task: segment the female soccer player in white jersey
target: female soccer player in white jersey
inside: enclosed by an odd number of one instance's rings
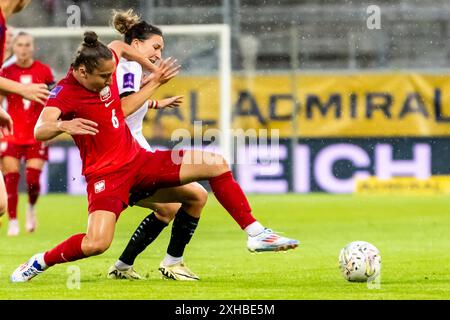
[[[184,265],[182,255],[197,226],[201,211],[206,203],[207,195],[203,187],[196,182],[177,187],[159,190],[157,194],[147,199],[144,205],[156,211],[144,219],[136,230],[118,261],[108,270],[108,277],[116,279],[140,279],[141,277],[134,271],[133,264],[136,258],[160,233],[168,224],[173,219],[172,233],[166,256],[160,265],[159,269],[163,277],[176,280],[198,280],[199,278]],[[164,41],[162,32],[159,28],[141,20],[132,10],[116,12],[113,18],[113,23],[116,29],[124,35],[124,41],[132,46],[145,55],[154,63],[162,59],[161,55],[164,47]],[[254,241],[259,237],[251,237],[257,234],[266,235],[263,227],[250,215],[232,215],[249,236],[249,249],[253,251],[272,251],[286,249],[296,246],[296,241],[281,237],[269,236],[275,241]],[[138,63],[121,58],[116,73],[121,98],[126,99],[141,88],[142,68]],[[152,150],[142,132],[142,124],[149,107],[149,101],[146,101],[137,111],[124,109],[126,121],[133,135],[142,147],[148,150]],[[181,97],[177,96],[159,101],[150,101],[150,104],[159,108],[175,106],[180,102]],[[168,204],[158,203],[158,199],[176,202]]]

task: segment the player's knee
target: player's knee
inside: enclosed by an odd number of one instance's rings
[[[109,247],[111,243],[112,242],[110,242],[106,240],[98,240],[96,241],[89,241],[84,248],[84,253],[88,256],[92,256],[101,254],[106,251]]]
[[[216,160],[214,164],[214,170],[218,176],[226,172],[230,171],[230,167],[226,160],[222,155],[216,154],[215,153]]]
[[[205,206],[208,198],[208,193],[204,187],[200,185],[198,185],[198,186],[195,193],[195,201],[197,205],[198,206],[202,208]]]
[[[157,218],[159,220],[167,224],[168,224],[174,219],[176,212],[164,210],[157,210],[159,211],[155,211],[155,215]]]

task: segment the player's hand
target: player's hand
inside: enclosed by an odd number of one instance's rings
[[[173,96],[175,97],[171,97],[160,100],[158,100],[158,104],[157,109],[160,109],[168,107],[170,108],[179,107],[180,105],[183,101],[184,96]]]
[[[12,134],[13,126],[13,122],[9,114],[4,110],[0,108],[0,137],[7,136]]]
[[[23,88],[21,95],[26,99],[36,102],[37,102],[44,105],[47,99],[51,92],[47,89],[47,85],[42,83],[40,84],[32,84],[24,85]]]
[[[153,72],[148,76],[143,78],[141,85],[141,87],[145,86],[149,82],[153,80],[159,83],[159,84],[163,84],[167,82],[178,74],[181,66],[177,64],[177,60],[170,57],[161,62]]]
[[[76,118],[69,121],[60,121],[58,124],[58,129],[70,135],[95,135],[99,132],[97,123],[93,122],[93,121],[81,118]]]

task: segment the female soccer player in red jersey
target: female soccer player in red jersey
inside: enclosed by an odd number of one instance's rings
[[[36,138],[43,141],[51,139],[64,132],[71,135],[79,149],[83,163],[83,172],[87,182],[89,218],[87,232],[74,235],[50,250],[35,255],[13,272],[10,281],[17,282],[28,281],[49,267],[59,263],[64,263],[103,253],[110,245],[113,238],[116,222],[121,212],[127,207],[130,193],[146,193],[155,197],[163,191],[158,189],[177,186],[200,180],[208,180],[214,194],[223,207],[233,216],[250,215],[251,210],[243,191],[234,179],[228,165],[220,155],[194,150],[161,151],[149,152],[139,146],[126,125],[114,72],[118,61],[116,53],[98,41],[95,33],[87,32],[83,43],[67,76],[56,85],[34,129]],[[165,79],[177,73],[169,65],[154,73],[153,80],[146,86],[151,86],[154,81],[164,83]],[[266,228],[257,238],[269,246],[282,238]],[[283,248],[298,246],[298,241],[288,239]]]
[[[35,84],[27,85],[4,78],[0,76],[0,92],[6,93],[12,93],[20,95],[26,99],[33,101],[38,102],[43,104],[48,96],[49,92],[45,84]],[[6,19],[13,14],[17,13],[27,6],[31,0],[2,0],[0,3],[0,67],[4,61],[4,56],[6,36],[7,29],[6,24]],[[5,213],[7,205],[7,196],[5,184],[2,176],[0,173],[0,218]],[[0,108],[0,127],[7,130],[1,134],[8,134],[12,129],[12,120],[6,111]]]
[[[16,94],[10,94],[6,96],[8,104],[8,112],[12,118],[14,125],[14,133],[4,138],[0,145],[4,177],[8,196],[8,213],[9,219],[8,236],[15,236],[19,234],[19,226],[17,218],[18,188],[20,176],[20,164],[23,158],[26,162],[26,177],[29,200],[26,217],[26,229],[29,233],[36,229],[36,218],[35,207],[40,191],[40,175],[43,167],[48,158],[48,148],[45,143],[38,141],[34,138],[33,129],[44,106],[38,103],[27,100]],[[17,62],[1,70],[2,77],[25,84],[44,83],[50,87],[55,80],[49,66],[34,59],[34,42],[32,36],[23,32],[14,37],[13,52],[17,58]],[[4,97],[0,95],[0,104]]]
[[[195,231],[202,210],[207,200],[206,191],[197,181],[182,186],[162,189],[145,201],[141,202],[139,206],[145,206],[156,211],[145,218],[136,229],[119,259],[108,271],[108,277],[115,279],[141,279],[132,266],[135,259],[160,233],[174,218],[171,237],[166,256],[160,265],[159,270],[164,278],[179,280],[199,280],[198,276],[189,270],[183,262],[183,252]],[[117,11],[113,18],[113,23],[116,29],[124,35],[124,41],[134,47],[154,62],[162,59],[162,52],[164,48],[164,38],[160,29],[140,19],[131,9],[127,11]],[[116,74],[119,89],[122,99],[126,99],[131,93],[139,91],[142,74],[142,67],[134,61],[128,61],[122,58],[119,62]],[[126,122],[135,138],[144,149],[152,150],[142,132],[142,124],[149,108],[147,101],[137,110],[123,109],[126,118]],[[239,214],[233,217],[242,229],[246,231],[249,237],[256,235],[264,231],[264,227],[248,213],[246,214]],[[270,247],[265,246],[266,251],[281,249],[288,240],[279,239],[278,242],[272,242]],[[158,108],[164,107],[172,101],[177,101],[178,96],[158,101]],[[174,203],[158,203],[159,199],[166,202],[170,201]]]

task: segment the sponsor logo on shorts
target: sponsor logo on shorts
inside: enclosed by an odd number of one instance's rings
[[[94,184],[94,187],[95,193],[99,193],[105,190],[105,182],[106,181],[102,180],[97,182]]]
[[[100,93],[100,98],[102,102],[107,101],[111,96],[111,91],[109,86],[107,86],[101,90]]]
[[[7,148],[7,142],[1,142],[0,145],[0,150],[1,152],[5,152]]]

